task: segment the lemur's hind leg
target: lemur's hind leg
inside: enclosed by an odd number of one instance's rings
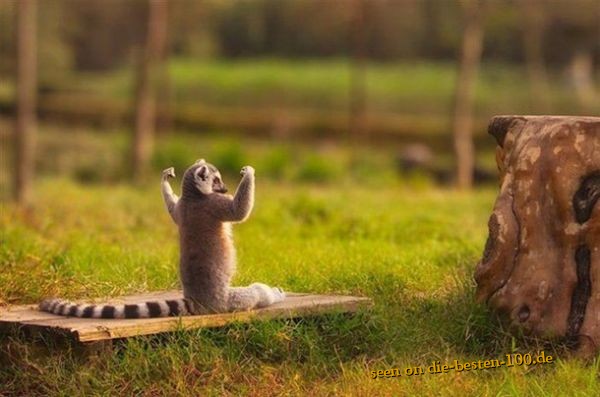
[[[286,294],[279,288],[273,287],[260,283],[254,283],[247,287],[234,287],[229,289],[228,305],[229,311],[234,311],[247,310],[255,308],[265,307],[284,300]]]
[[[175,209],[179,200],[178,196],[174,193],[169,183],[168,178],[175,178],[175,172],[173,167],[163,170],[162,174],[161,185],[161,189],[164,201],[168,211],[173,220],[177,225],[176,213]]]

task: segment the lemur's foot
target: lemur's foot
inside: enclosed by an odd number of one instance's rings
[[[282,289],[275,287],[271,287],[263,283],[252,283],[249,288],[253,289],[259,293],[260,299],[259,307],[267,306],[284,300],[285,294]]]
[[[273,287],[272,289],[274,297],[274,302],[272,303],[282,302],[285,298],[286,295],[282,288],[277,287]]]
[[[248,165],[241,168],[240,174],[243,176],[247,174],[250,175],[254,175],[255,171],[255,169],[251,166]]]
[[[173,166],[162,171],[162,176],[163,180],[165,180],[169,178],[175,178],[175,171]]]

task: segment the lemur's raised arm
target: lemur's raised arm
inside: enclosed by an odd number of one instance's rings
[[[175,210],[179,199],[177,195],[173,191],[168,180],[170,178],[175,178],[175,172],[173,167],[163,170],[161,184],[161,189],[164,201],[168,212],[173,220],[176,224],[178,223]]]
[[[224,222],[242,222],[248,218],[253,208],[254,203],[255,181],[255,171],[253,167],[249,166],[244,166],[241,171],[242,178],[233,197],[227,196],[221,196],[224,201],[220,204],[216,215]]]

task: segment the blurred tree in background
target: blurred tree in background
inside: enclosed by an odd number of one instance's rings
[[[149,58],[150,41],[148,0],[55,0],[40,2],[37,20],[38,57],[37,112],[43,123],[57,121],[68,126],[83,125],[103,130],[127,128],[124,154],[138,176],[153,156],[152,141],[154,125],[166,132],[171,129],[274,138],[341,142],[344,136],[375,145],[388,142],[423,142],[443,155],[450,154],[454,136],[456,180],[469,187],[485,121],[498,112],[599,114],[600,4],[598,0],[523,0],[485,1],[486,12],[478,21],[479,29],[465,29],[462,1],[412,0],[363,0],[341,1],[303,0],[170,0],[164,47],[169,49],[169,59],[160,63],[162,49]],[[16,9],[19,1],[0,0],[0,117],[16,115]],[[480,41],[480,49],[467,56],[465,42]]]
[[[528,76],[531,87],[531,96],[533,100],[532,107],[535,109],[548,109],[548,103],[547,99],[548,87],[547,75],[543,51],[543,40],[546,24],[545,16],[546,12],[544,8],[542,0],[520,0],[519,6],[522,8],[522,32],[524,44],[525,64],[526,62]]]
[[[483,28],[484,9],[481,0],[463,0],[463,29],[458,76],[455,89],[453,126],[454,140],[457,168],[456,173],[457,185],[461,188],[471,188],[473,183],[473,172],[475,165],[475,151],[473,141],[473,121],[474,87],[477,76],[483,48],[484,33]]]
[[[86,1],[76,0],[63,0],[56,2],[45,2],[44,7],[60,8],[63,14],[55,14],[53,19],[68,22],[62,25],[62,30],[56,33],[62,36],[63,43],[67,44],[71,52],[73,67],[79,70],[105,70],[117,67],[130,57],[132,48],[141,45],[144,41],[146,27],[147,3],[140,0],[123,1],[119,0]]]
[[[36,108],[37,66],[37,0],[23,0],[18,3],[16,15],[17,79],[15,131],[14,136],[15,151],[14,162],[14,192],[15,200],[21,205],[29,205],[31,201],[34,166],[34,144],[36,124],[35,106]]]
[[[168,3],[161,0],[148,0],[146,36],[146,43],[144,51],[140,53],[139,66],[137,67],[134,130],[132,149],[132,174],[135,181],[140,181],[148,167],[152,153],[156,121],[156,106],[160,73],[164,74],[164,65],[166,54],[168,19]]]
[[[353,11],[349,3],[342,1],[296,0],[279,1],[274,0],[217,1],[171,0],[173,23],[170,29],[170,38],[175,55],[199,57],[242,57],[275,56],[301,58],[342,57],[351,54],[350,34]],[[146,2],[142,0],[57,0],[40,2],[40,21],[41,63],[60,68],[71,66],[79,70],[107,70],[133,61],[131,50],[144,42]],[[491,10],[483,24],[486,32],[484,58],[521,63],[526,57],[525,46],[530,45],[519,39],[523,29],[541,29],[536,25],[543,24],[541,52],[549,65],[567,65],[575,54],[583,50],[590,51],[597,62],[600,55],[600,44],[598,38],[598,15],[600,7],[597,0],[515,1],[491,2]],[[365,2],[365,6],[374,23],[370,24],[367,34],[367,54],[370,59],[389,60],[404,58],[423,58],[441,60],[454,60],[460,48],[461,27],[460,6],[458,2],[427,0],[382,0]],[[2,49],[10,50],[11,12],[15,2],[4,0],[0,9]],[[5,74],[11,59],[2,58],[2,69]]]

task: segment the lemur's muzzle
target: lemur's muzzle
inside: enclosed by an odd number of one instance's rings
[[[221,186],[216,188],[215,187],[214,191],[220,193],[227,193],[228,190],[226,186],[224,185]]]

